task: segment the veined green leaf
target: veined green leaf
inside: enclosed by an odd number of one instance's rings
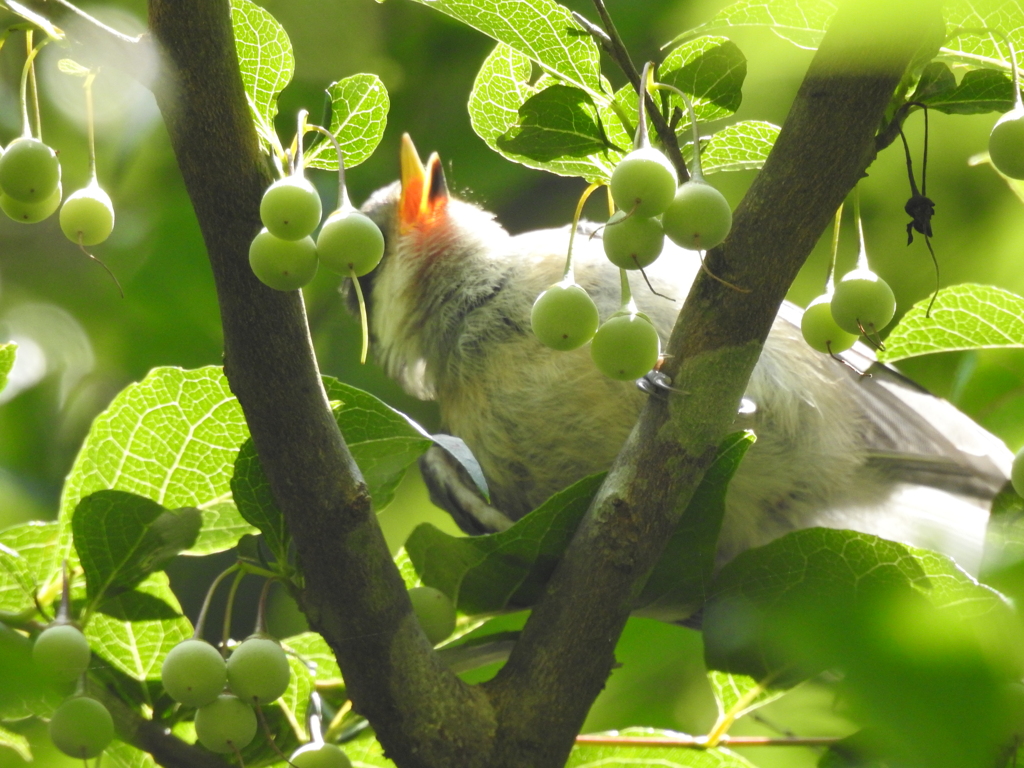
[[[989,69],[979,69],[966,72],[959,84],[949,67],[942,62],[932,62],[926,68],[911,99],[948,114],[972,114],[990,112],[1006,112],[1014,106],[1013,88],[1008,75]]]
[[[739,108],[742,98],[742,88],[747,69],[746,58],[736,44],[724,37],[704,36],[678,46],[668,53],[659,68],[659,80],[676,87],[691,96],[699,124],[729,116]],[[689,113],[681,99],[674,94],[670,94],[670,104],[683,110],[683,118],[677,131],[682,135],[690,123]],[[632,101],[634,108],[636,104],[635,93],[630,89],[634,95]]]
[[[596,43],[573,19],[568,9],[552,0],[519,0],[513,3],[506,3],[499,0],[417,0],[425,5],[453,17],[527,56],[567,84],[585,90],[593,95],[601,92],[599,52]]]
[[[27,738],[23,735],[10,730],[0,725],[0,747],[11,749],[25,762],[32,762],[33,758],[30,746]]]
[[[56,523],[30,522],[12,527],[0,532],[0,610],[16,613],[33,608],[36,592],[48,583],[61,566],[58,552],[59,528]]]
[[[773,689],[763,685],[753,678],[745,675],[709,670],[708,678],[719,712],[719,719],[728,716],[735,720],[785,695],[785,690]]]
[[[158,680],[164,658],[171,648],[192,635],[192,626],[188,619],[180,615],[181,609],[164,573],[158,572],[149,575],[135,590],[121,594],[104,604],[103,612],[94,613],[84,631],[94,651],[104,658],[115,668],[137,681]]]
[[[150,754],[136,748],[116,738],[104,751],[104,763],[111,763],[117,768],[157,768],[157,764]]]
[[[606,150],[600,149],[584,157],[561,157],[545,162],[516,151],[500,139],[516,126],[520,118],[520,108],[532,97],[538,94],[540,89],[530,83],[532,69],[529,57],[506,45],[500,43],[485,60],[476,78],[469,100],[469,112],[472,126],[478,135],[495,151],[509,159],[527,166],[566,176],[581,176],[589,181],[606,182],[622,154],[613,149]],[[607,99],[602,99],[598,110],[603,121],[614,115],[607,108]]]
[[[767,27],[780,37],[800,47],[813,49],[817,47],[838,5],[830,0],[740,0],[720,10],[713,18],[674,39],[672,43],[680,43],[706,34],[725,32],[734,27]]]
[[[2,391],[7,383],[8,376],[14,364],[16,356],[17,344],[13,343],[0,344],[0,391]]]
[[[245,90],[260,137],[265,149],[269,150],[277,140],[274,126],[278,95],[292,79],[295,64],[291,43],[285,30],[269,12],[249,0],[231,0],[232,22],[240,69]]]
[[[1019,54],[1024,47],[1024,20],[1018,3],[999,0],[951,0],[942,4],[947,30],[952,31],[959,28],[979,30],[983,28],[997,31],[1010,38]],[[979,31],[971,34],[959,35],[945,42],[940,52],[943,58],[953,62],[1009,72],[1009,49],[999,35]]]
[[[70,515],[82,498],[99,490],[116,489],[143,496],[167,508],[196,507],[204,512],[204,529],[188,554],[206,554],[228,548],[243,534],[256,531],[240,517],[232,502],[230,480],[239,448],[249,435],[244,416],[219,366],[188,371],[177,368],[155,368],[141,382],[130,385],[117,395],[109,407],[94,420],[62,491],[59,517],[62,527],[62,551],[56,563],[70,551]]]
[[[318,683],[342,684],[342,675],[334,654],[322,636],[315,632],[305,632],[286,639],[281,642],[289,650],[294,652],[302,662],[316,666],[312,673],[314,680]]]
[[[1024,346],[1024,298],[998,288],[975,284],[962,284],[941,289],[928,317],[926,311],[931,297],[919,301],[908,311],[886,339],[885,350],[879,352],[878,359],[888,362],[929,353],[970,349]]]
[[[609,146],[599,122],[597,109],[588,94],[578,88],[562,85],[552,85],[527,99],[518,109],[518,120],[506,133],[496,139],[498,147],[508,154],[522,155],[539,163],[547,163],[564,158],[581,158],[604,152]],[[628,151],[629,147],[617,149]]]
[[[116,490],[96,491],[82,499],[76,507],[72,520],[74,543],[85,574],[90,606],[96,606],[103,599],[132,588],[151,572],[161,569],[170,559],[194,543],[201,523],[201,514],[194,507],[171,511],[147,498]]]
[[[705,175],[720,172],[759,169],[763,166],[779,134],[779,127],[765,121],[742,121],[726,127],[712,135],[706,142],[702,141],[701,163]],[[689,162],[692,153],[692,144],[684,146],[684,155]]]
[[[369,158],[378,145],[385,130],[390,103],[387,90],[379,78],[372,74],[357,74],[331,84],[327,90],[331,103],[331,116],[329,130],[336,138],[342,151],[346,168],[352,168]],[[338,170],[336,148],[321,135],[321,139],[306,152],[305,162],[307,166],[329,170]]]

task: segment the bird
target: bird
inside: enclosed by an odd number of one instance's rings
[[[603,377],[585,347],[567,352],[548,349],[531,333],[530,312],[537,295],[562,278],[571,226],[512,235],[490,213],[449,193],[439,155],[432,153],[425,166],[407,133],[401,141],[401,180],[374,192],[360,209],[382,229],[386,251],[377,269],[358,279],[366,300],[372,350],[387,374],[417,398],[437,400],[443,429],[469,447],[485,478],[490,498],[478,491],[465,467],[440,441],[420,462],[432,498],[469,534],[504,530],[556,493],[584,477],[608,469],[635,422],[651,388]],[[816,352],[804,342],[799,327],[801,309],[785,302],[771,328],[732,427],[752,430],[757,438],[731,480],[715,562],[719,567],[739,554],[795,530],[817,526],[854,530],[947,554],[974,575],[981,566],[991,499],[1006,485],[1013,456],[1004,444],[950,404],[875,360],[872,351],[861,343],[839,357]],[[699,254],[667,243],[664,253],[646,272],[649,287],[635,270],[629,273],[634,299],[665,341],[701,265]],[[576,281],[592,295],[603,322],[620,307],[619,271],[604,257],[599,226],[583,221],[573,250]]]

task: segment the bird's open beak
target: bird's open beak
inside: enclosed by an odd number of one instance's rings
[[[430,155],[425,168],[409,135],[403,134],[401,146],[401,193],[399,209],[400,232],[408,232],[414,229],[425,229],[434,226],[446,211],[448,199],[448,191],[440,159],[436,152]]]

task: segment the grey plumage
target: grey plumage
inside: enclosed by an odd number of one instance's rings
[[[632,383],[607,380],[593,367],[587,347],[567,353],[545,349],[530,332],[530,308],[538,293],[561,278],[569,228],[531,232],[512,237],[483,210],[452,198],[431,226],[402,231],[396,216],[398,185],[377,192],[363,208],[384,230],[388,250],[380,267],[363,282],[370,296],[370,324],[374,353],[388,373],[416,397],[438,399],[444,428],[465,440],[478,459],[490,484],[492,505],[516,520],[566,485],[609,466],[633,424],[646,396]],[[731,484],[719,550],[719,562],[794,529],[818,525],[854,529],[947,552],[970,572],[979,566],[989,503],[1006,479],[1012,457],[1003,444],[949,405],[874,361],[869,350],[860,346],[844,355],[852,367],[872,372],[871,378],[809,348],[800,337],[798,308],[786,304],[776,321],[745,393],[757,409],[737,415],[736,428],[751,428],[759,435]],[[665,252],[647,272],[655,289],[675,302],[652,294],[638,273],[630,273],[634,297],[665,340],[699,266],[698,255],[667,244]],[[591,293],[604,320],[619,307],[618,272],[604,257],[599,234],[583,231],[574,248],[577,281]],[[429,479],[436,497],[459,507],[456,471],[445,474],[443,459],[433,462],[438,476]]]

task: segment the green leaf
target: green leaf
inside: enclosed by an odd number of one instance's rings
[[[24,762],[32,762],[33,758],[28,739],[23,735],[7,729],[0,725],[0,748],[5,748],[13,750]]]
[[[249,433],[240,406],[230,390],[221,368],[212,366],[189,371],[176,368],[155,368],[141,382],[131,385],[118,394],[108,408],[94,420],[63,489],[59,517],[63,531],[62,548],[65,553],[70,550],[69,524],[72,512],[82,498],[98,490],[116,489],[144,496],[167,508],[195,507],[203,510],[203,530],[188,554],[203,555],[229,548],[242,534],[255,532],[233,507],[230,486],[235,457]]]
[[[670,51],[659,67],[659,80],[682,90],[691,96],[698,121],[702,123],[726,117],[736,112],[742,100],[742,87],[747,70],[746,58],[737,45],[724,37],[704,36],[683,44]],[[680,97],[672,93],[670,103],[684,111],[679,131],[683,131],[691,125],[689,115]],[[635,91],[630,87],[629,91],[633,94],[632,107],[636,109]]]
[[[908,311],[886,339],[885,349],[877,355],[884,363],[924,354],[947,351],[1024,346],[1024,298],[999,288],[969,283],[941,289],[931,310],[930,317],[925,315],[931,297],[919,301]]]
[[[8,343],[0,344],[0,392],[4,389],[7,383],[8,376],[14,364],[16,355],[17,343]]]
[[[285,30],[270,13],[249,0],[232,0],[231,5],[232,22],[238,58],[244,87],[258,133],[266,151],[278,141],[274,126],[274,119],[277,114],[277,96],[292,79],[295,64],[291,43]]]
[[[29,522],[0,531],[0,610],[12,613],[16,613],[33,608],[36,593],[51,580],[60,567],[58,556],[59,526],[55,523]]]
[[[327,90],[331,103],[331,114],[329,130],[340,144],[346,169],[355,167],[370,157],[380,142],[386,126],[390,103],[388,93],[383,83],[376,75],[363,73],[351,76],[331,84]],[[321,139],[307,151],[304,162],[307,166],[329,170],[338,170],[336,148],[321,135]]]
[[[170,559],[193,544],[201,524],[201,514],[194,507],[170,511],[144,497],[116,490],[96,491],[82,499],[77,506],[72,521],[75,547],[85,574],[90,605],[94,607],[104,598],[132,588],[150,573],[163,568]]]
[[[788,685],[818,671],[814,666],[837,664],[837,648],[849,657],[850,627],[865,619],[863,611],[874,611],[915,594],[959,621],[968,620],[977,627],[987,622],[1000,628],[1012,614],[1005,600],[996,592],[977,583],[945,556],[852,531],[814,528],[792,532],[764,546],[748,550],[723,567],[713,585],[713,594],[705,608],[703,626],[709,667],[762,679],[778,673],[780,686]]]
[[[980,2],[969,0],[950,0],[943,3],[943,12],[947,29],[952,31],[957,28],[985,28],[997,30],[1011,39],[1017,52],[1024,50],[1024,26],[1019,5],[1015,3],[989,2]],[[1001,38],[994,34],[959,35],[945,42],[941,50],[942,57],[951,62],[1002,70],[1009,73],[1009,50]]]
[[[320,634],[313,632],[305,632],[286,639],[282,641],[284,647],[288,650],[295,653],[304,663],[315,665],[312,675],[317,684],[343,685],[341,672],[332,650]]]
[[[157,764],[150,754],[136,748],[116,738],[104,751],[104,764],[111,764],[118,768],[157,768]]]
[[[585,744],[575,744],[565,768],[637,768],[641,766],[657,766],[661,768],[754,768],[753,764],[725,748],[703,749],[682,746],[678,747],[631,745],[594,745]],[[608,736],[623,736],[673,739],[678,738],[690,739],[687,735],[669,731],[650,728],[631,727],[613,732]]]
[[[1024,498],[1017,494],[1012,485],[1008,484],[993,500],[986,535],[981,571],[982,579],[1000,589],[999,582],[993,583],[991,576],[1007,569],[1024,563]]]
[[[718,708],[720,720],[727,716],[735,720],[783,696],[787,691],[778,689],[772,689],[760,683],[752,677],[713,670],[709,670],[707,675]]]
[[[557,494],[503,532],[475,537],[457,537],[446,534],[429,524],[421,524],[410,535],[405,547],[424,584],[441,590],[454,600],[459,610],[470,615],[496,612],[512,606],[529,606],[536,600],[554,569],[564,549],[604,478],[604,473],[585,478]]]
[[[519,120],[508,131],[497,139],[497,144],[505,153],[522,155],[539,163],[546,163],[563,158],[579,158],[606,151],[609,146],[599,122],[597,109],[588,94],[578,88],[562,85],[552,85],[527,99],[518,110]]]
[[[291,673],[289,684],[285,692],[276,703],[282,710],[299,744],[310,740],[306,725],[306,717],[311,695],[314,689],[315,678],[303,662],[292,656],[288,656]]]
[[[495,151],[512,161],[529,167],[567,176],[580,176],[589,181],[607,182],[615,165],[623,154],[613,150],[602,151],[605,146],[587,157],[564,157],[549,161],[541,161],[513,150],[501,139],[517,125],[520,118],[520,107],[541,90],[530,84],[531,64],[527,56],[504,44],[499,44],[485,60],[475,80],[469,102],[471,125],[479,136]],[[601,119],[611,126],[618,126],[621,134],[621,124],[603,100],[598,100]],[[616,135],[620,141],[624,136]],[[632,138],[626,136],[627,143]]]
[[[407,589],[411,589],[417,586],[421,586],[422,582],[408,553],[403,545],[394,556],[394,561],[402,577]]]
[[[718,538],[725,509],[725,500],[729,482],[755,438],[752,432],[739,432],[728,436],[723,442],[715,459],[692,497],[662,555],[637,600],[637,615],[671,621],[688,617],[705,602],[714,569]]]
[[[500,0],[417,0],[425,5],[453,17],[520,52],[569,85],[580,88],[594,95],[602,91],[599,55],[596,43],[573,19],[568,9],[552,0],[519,0],[513,3],[507,3]]]
[[[109,601],[102,612],[93,614],[84,631],[94,651],[120,671],[137,681],[155,680],[159,678],[161,665],[167,653],[176,645],[192,636],[192,625],[182,614],[172,618],[141,618],[139,608],[147,608],[141,615],[146,615],[154,600],[165,604],[179,614],[181,609],[164,573],[158,572],[150,575],[133,591],[125,593]],[[118,612],[123,618],[115,617]]]
[[[368,393],[340,382],[330,377],[324,377],[325,387],[341,432],[364,477],[376,510],[383,510],[394,497],[394,492],[407,470],[432,443],[428,434],[407,417]],[[283,557],[290,539],[283,518],[273,499],[268,482],[259,463],[253,443],[249,439],[239,452],[231,485],[235,501],[241,514],[264,533],[268,545],[275,554]]]
[[[740,0],[722,9],[708,21],[677,37],[674,43],[687,41],[700,36],[716,32],[724,32],[736,27],[767,27],[780,37],[800,47],[812,49],[817,47],[837,7],[836,3],[825,0]]]
[[[377,740],[371,729],[364,729],[354,738],[344,743],[341,747],[354,765],[363,768],[367,766],[374,768],[396,768],[395,764],[384,756],[383,748]]]
[[[967,71],[959,84],[946,64],[932,61],[925,70],[911,99],[948,114],[973,114],[991,112],[1006,112],[1014,106],[1013,88],[1010,79],[1003,73],[988,69],[980,69]]]
[[[702,140],[701,164],[705,175],[720,172],[759,169],[763,166],[779,133],[779,127],[765,121],[742,121],[726,127],[712,135],[705,145]],[[683,151],[688,160],[692,152],[692,145],[687,145]]]

